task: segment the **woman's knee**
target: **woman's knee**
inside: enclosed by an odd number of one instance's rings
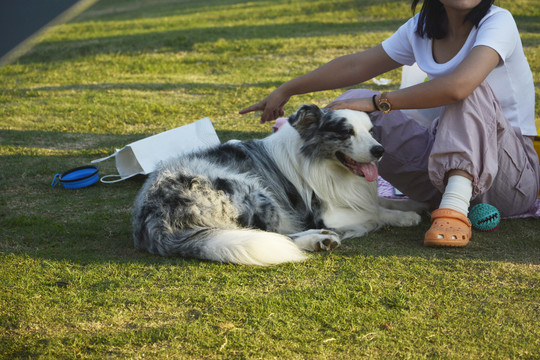
[[[336,100],[344,100],[354,98],[364,98],[371,97],[375,94],[379,94],[379,92],[367,89],[351,89],[346,91],[335,99]]]

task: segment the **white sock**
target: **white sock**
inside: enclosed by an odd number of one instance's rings
[[[449,177],[439,208],[446,208],[458,211],[467,216],[471,197],[472,197],[472,181],[460,175],[455,175]]]

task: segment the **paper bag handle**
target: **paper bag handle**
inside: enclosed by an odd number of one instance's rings
[[[128,179],[137,175],[143,174],[145,173],[140,172],[138,173],[132,174],[128,176],[124,177],[118,174],[112,174],[101,177],[100,181],[107,184],[116,183]],[[115,180],[107,180],[111,178],[119,178]]]

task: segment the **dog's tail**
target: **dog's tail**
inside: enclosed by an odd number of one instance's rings
[[[220,262],[253,265],[265,266],[288,262],[296,262],[305,260],[306,256],[289,237],[280,234],[252,229],[207,229],[202,229],[168,233],[143,244],[139,243],[137,247],[141,247],[151,252],[171,257],[176,255]]]

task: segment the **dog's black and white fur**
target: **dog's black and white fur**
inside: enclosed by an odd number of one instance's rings
[[[359,237],[384,225],[411,226],[419,223],[420,217],[416,212],[395,210],[383,206],[377,195],[377,181],[371,181],[376,174],[375,164],[383,154],[384,149],[370,134],[372,125],[366,113],[348,110],[323,111],[314,105],[304,105],[274,134],[262,140],[234,141],[177,158],[166,163],[149,177],[136,198],[133,213],[133,234],[136,247],[159,255],[191,257],[230,263],[265,265],[304,260],[306,256],[302,250],[314,251],[335,249],[343,238]]]

